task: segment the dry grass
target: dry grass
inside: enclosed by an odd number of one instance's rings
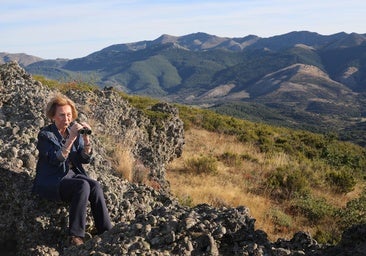
[[[252,193],[251,190],[258,185],[264,175],[278,166],[285,165],[288,161],[287,156],[283,154],[275,155],[270,158],[259,152],[255,145],[238,143],[234,136],[221,135],[203,130],[192,129],[186,132],[186,145],[182,157],[173,161],[168,167],[167,177],[171,184],[171,189],[173,193],[184,202],[188,201],[192,206],[201,203],[207,203],[218,207],[223,206],[232,206],[234,207],[243,205],[249,208],[252,216],[257,219],[256,228],[267,230],[272,228],[271,219],[267,214],[272,205],[271,201],[267,198]],[[235,156],[245,156],[245,158],[238,163],[228,166],[220,162],[218,175],[198,175],[184,172],[184,163],[189,159],[202,155],[220,156],[228,152]],[[267,163],[269,162],[273,163],[270,167]]]
[[[167,178],[171,185],[172,193],[185,204],[192,206],[202,203],[207,203],[217,207],[226,206],[245,206],[249,208],[252,216],[256,219],[256,228],[264,230],[273,241],[279,238],[291,238],[295,232],[301,230],[316,233],[315,228],[309,225],[302,216],[289,216],[284,212],[286,208],[290,208],[289,204],[279,204],[271,199],[263,184],[264,179],[277,168],[291,164],[295,168],[312,168],[308,166],[302,167],[292,160],[285,153],[267,154],[261,153],[255,145],[239,143],[235,137],[192,128],[185,133],[186,144],[182,156],[171,163],[167,166]],[[230,156],[236,160],[221,159],[218,164],[218,172],[214,174],[205,173],[197,174],[185,170],[185,164],[188,160],[202,156],[222,157],[223,155]],[[357,189],[353,193],[342,195],[315,189],[314,194],[324,198],[333,205],[343,207],[349,199],[356,198],[362,188]]]
[[[346,206],[347,202],[358,197],[361,193],[364,187],[363,185],[359,184],[357,184],[354,189],[354,190],[346,194],[341,194],[330,191],[318,190],[313,190],[313,194],[316,196],[325,198],[327,202],[337,207],[341,208]]]
[[[133,156],[129,148],[125,148],[119,145],[115,148],[113,159],[115,159],[115,165],[114,165],[116,172],[126,179],[131,182],[133,181],[134,173],[133,174],[134,169],[134,165],[135,161]]]
[[[122,137],[117,138],[109,135],[102,130],[97,131],[98,136],[107,152],[107,154],[112,163],[112,165],[116,173],[130,182],[144,183],[147,176],[147,169],[137,160],[135,158],[132,152],[134,145],[135,141],[134,136],[132,131],[128,132]],[[98,126],[96,122],[91,119],[87,121],[94,127]]]

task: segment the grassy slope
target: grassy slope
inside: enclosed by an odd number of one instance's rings
[[[257,228],[265,230],[273,240],[279,237],[291,237],[293,233],[302,230],[309,231],[320,242],[334,243],[339,239],[342,231],[348,226],[366,221],[366,216],[364,206],[366,202],[366,172],[364,166],[366,159],[365,148],[349,143],[338,141],[334,134],[322,135],[299,130],[294,130],[241,120],[190,107],[179,106],[180,116],[186,124],[186,143],[183,156],[170,164],[167,172],[173,193],[184,203],[191,206],[200,203],[208,203],[219,207],[244,205],[250,208],[252,214],[257,220]]]
[[[279,201],[272,197],[270,188],[263,187],[263,183],[268,176],[278,168],[294,165],[290,155],[283,153],[268,154],[260,152],[259,148],[251,143],[240,143],[235,136],[220,134],[201,129],[193,128],[186,132],[186,142],[185,149],[181,158],[175,160],[168,166],[167,177],[171,184],[172,193],[178,197],[183,204],[194,205],[201,203],[207,203],[218,207],[243,205],[249,208],[252,215],[256,220],[256,228],[264,230],[271,239],[284,238],[291,238],[294,233],[301,230],[309,231],[314,235],[322,230],[327,232],[338,231],[336,222],[332,220],[332,216],[322,218],[318,223],[313,223],[301,214],[293,214],[289,211],[294,202],[290,200]],[[311,194],[318,198],[324,198],[327,203],[337,208],[345,207],[347,202],[358,197],[365,182],[359,182],[353,191],[346,193],[335,193],[333,189],[319,188],[311,188]],[[204,173],[198,174],[190,170],[187,165],[191,159],[196,159],[204,156],[212,156],[218,160],[216,173]],[[224,159],[219,156],[228,155],[228,151],[233,156],[246,156],[241,159]]]

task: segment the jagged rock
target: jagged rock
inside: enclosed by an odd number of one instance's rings
[[[176,157],[184,143],[183,130],[183,124],[178,116],[168,116],[164,119],[159,120],[159,129],[152,129],[156,124],[138,110],[133,108],[114,91],[71,91],[66,93],[77,105],[81,118],[93,120],[95,127],[95,160],[88,168],[89,174],[100,181],[104,188],[107,201],[113,223],[132,221],[139,214],[146,213],[157,207],[172,203],[174,199],[170,197],[165,176],[165,164]],[[0,125],[0,167],[2,178],[0,184],[0,188],[7,192],[0,197],[3,212],[0,215],[0,241],[7,241],[13,243],[16,237],[18,253],[22,252],[26,255],[49,255],[44,252],[52,249],[59,252],[62,248],[62,241],[66,240],[67,212],[64,204],[56,204],[46,201],[41,201],[30,194],[33,179],[35,175],[35,168],[37,152],[36,147],[36,140],[39,129],[48,122],[44,114],[44,109],[49,99],[56,92],[34,80],[17,63],[13,62],[0,67]],[[128,139],[133,153],[136,158],[150,169],[152,178],[160,183],[162,190],[158,192],[148,187],[140,186],[127,182],[114,173],[106,155],[106,150],[99,137],[104,134],[116,139],[114,144]],[[124,127],[123,120],[132,120],[129,125]],[[93,231],[91,219],[89,219],[89,232]],[[163,134],[169,129],[174,129],[175,133]],[[153,174],[160,173],[159,177]]]
[[[320,245],[307,233],[299,232],[290,240],[281,239],[274,243],[269,241],[265,232],[260,230],[255,230],[255,220],[251,216],[247,207],[227,208],[215,208],[205,204],[199,205],[192,208],[182,206],[170,195],[167,181],[165,179],[165,164],[181,154],[184,142],[183,125],[179,118],[177,109],[166,103],[159,103],[150,109],[158,115],[149,117],[131,106],[112,89],[89,91],[70,90],[66,94],[75,101],[80,112],[80,119],[92,119],[95,132],[95,159],[88,169],[89,174],[100,181],[105,192],[106,200],[114,227],[100,236],[94,236],[94,228],[88,211],[87,230],[88,234],[86,243],[82,246],[65,248],[67,234],[68,210],[64,203],[41,200],[30,193],[34,176],[37,152],[36,147],[36,137],[40,127],[47,123],[43,110],[50,96],[54,91],[36,81],[14,62],[0,66],[0,201],[0,255],[92,255],[96,256],[119,255],[285,255],[364,255],[365,243],[365,226],[358,226],[345,233],[342,242],[334,248]],[[121,143],[127,140],[135,157],[140,165],[150,169],[150,177],[161,184],[161,190],[156,190],[147,186],[131,183],[117,175],[112,169],[112,165],[106,156],[106,146],[101,138],[105,133],[115,139],[115,143]]]

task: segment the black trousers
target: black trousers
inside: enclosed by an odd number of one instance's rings
[[[91,209],[98,235],[112,228],[112,227],[102,188],[101,187],[98,181],[92,179],[83,175],[74,175],[73,171],[63,178],[60,184],[60,193],[63,201],[70,203],[69,218],[69,235],[83,237],[85,236],[87,208],[88,200],[90,203]]]

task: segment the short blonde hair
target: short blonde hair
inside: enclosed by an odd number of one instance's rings
[[[57,94],[50,100],[46,107],[46,116],[52,120],[52,119],[56,113],[56,110],[58,106],[63,106],[68,105],[71,107],[72,113],[72,117],[74,121],[78,116],[78,113],[75,106],[75,103],[70,99],[64,95],[60,94]]]

